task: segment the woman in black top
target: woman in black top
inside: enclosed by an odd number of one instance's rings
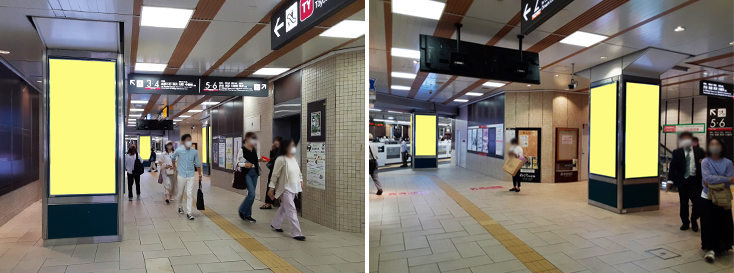
[[[252,218],[252,206],[254,202],[256,193],[256,186],[257,180],[260,175],[260,168],[258,163],[264,161],[257,154],[256,146],[258,145],[257,136],[252,132],[246,132],[244,143],[238,154],[238,163],[234,168],[240,168],[241,172],[245,173],[246,184],[248,192],[246,197],[239,208],[239,215],[241,219],[254,223],[256,220]]]
[[[282,142],[282,137],[276,136],[273,141],[270,152],[270,161],[266,165],[270,170],[268,175],[268,179],[266,183],[265,188],[267,188],[270,182],[272,175],[272,169],[274,165],[275,160],[279,155],[279,147],[281,140]],[[266,195],[265,200],[265,204],[259,208],[261,209],[272,209],[273,202],[275,201]]]

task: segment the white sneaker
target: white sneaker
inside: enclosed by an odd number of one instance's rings
[[[704,257],[705,260],[710,263],[714,262],[715,254],[716,253],[712,250],[711,250],[707,252]]]

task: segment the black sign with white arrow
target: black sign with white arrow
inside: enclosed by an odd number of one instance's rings
[[[288,43],[307,32],[317,25],[356,0],[291,0],[282,5],[271,17],[271,49],[276,50],[284,46]]]
[[[188,76],[172,75],[137,74],[128,74],[127,89],[128,93],[158,94],[171,95],[200,95],[223,96],[245,96],[268,97],[268,81],[260,78],[241,78]]]
[[[535,29],[569,4],[572,0],[521,0],[521,34],[526,35],[533,31]]]

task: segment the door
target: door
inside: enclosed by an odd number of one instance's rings
[[[589,136],[589,124],[583,124],[583,127],[581,131],[581,139],[580,160],[580,164],[578,168],[579,172],[578,177],[579,181],[584,181],[588,180],[589,171],[588,170],[588,158]]]

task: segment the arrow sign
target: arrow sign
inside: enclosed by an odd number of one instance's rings
[[[521,22],[521,34],[527,35],[539,26],[552,17],[564,8],[574,0],[542,0],[542,4],[540,0],[520,0],[520,7],[523,14],[523,19]],[[530,4],[534,4],[531,8]],[[532,15],[529,17],[526,15]]]
[[[276,21],[276,24],[274,28],[274,32],[277,37],[280,37],[280,34],[278,33],[279,29],[280,29],[284,26],[284,22],[280,22],[280,17],[278,17]]]
[[[710,109],[710,111],[709,115],[717,116],[715,115],[717,115],[716,110],[717,109]]]
[[[130,85],[135,85],[135,80],[130,80]]]
[[[528,4],[526,4],[525,9],[523,13],[523,17],[526,22],[528,19],[526,15],[530,12],[532,11],[528,6]]]

